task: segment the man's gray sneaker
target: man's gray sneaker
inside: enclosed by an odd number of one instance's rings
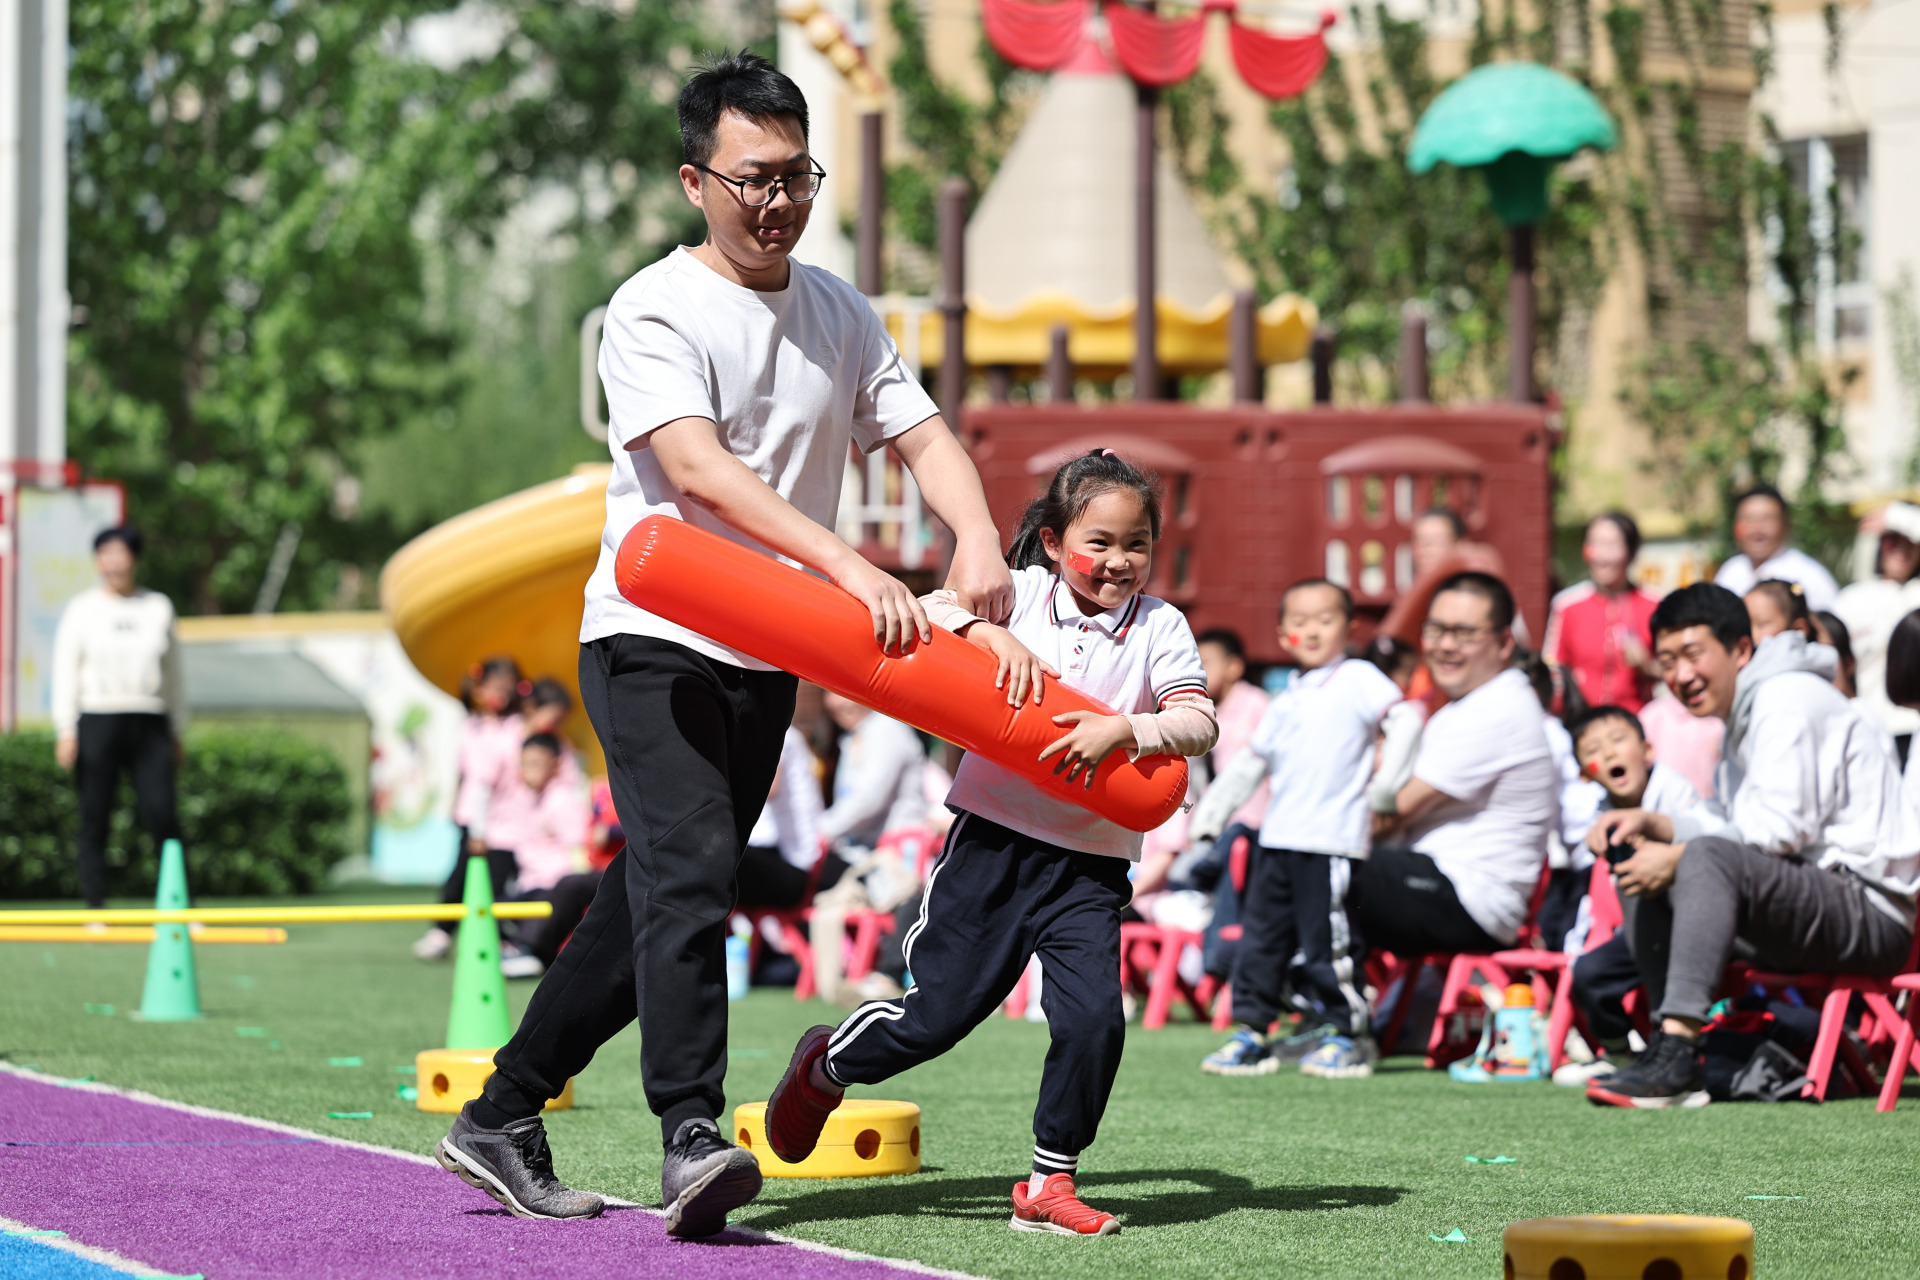
[[[763,1185],[759,1163],[751,1152],[725,1141],[713,1120],[693,1119],[681,1124],[666,1149],[662,1175],[662,1196],[668,1235],[693,1239],[713,1235],[725,1228],[727,1213],[753,1200]]]
[[[486,1193],[518,1217],[551,1219],[588,1218],[600,1215],[605,1205],[602,1197],[570,1189],[557,1180],[543,1124],[539,1116],[516,1121],[499,1130],[483,1129],[471,1121],[466,1107],[457,1118],[449,1134],[438,1143],[433,1154],[440,1165]]]

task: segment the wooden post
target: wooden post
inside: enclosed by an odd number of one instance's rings
[[[964,234],[969,190],[965,181],[954,176],[941,185],[938,209],[938,234],[943,272],[943,294],[940,306],[943,317],[943,354],[939,380],[939,404],[950,428],[959,431],[966,390]]]
[[[884,292],[882,254],[882,225],[884,210],[884,173],[882,149],[883,115],[879,110],[863,112],[860,118],[861,152],[861,180],[857,232],[856,284],[861,293],[876,297]]]
[[[1258,403],[1264,400],[1262,370],[1258,358],[1258,325],[1256,299],[1252,289],[1235,290],[1229,324],[1229,366],[1234,400],[1243,403]]]
[[[1430,384],[1424,307],[1419,302],[1409,300],[1402,309],[1400,364],[1400,398],[1403,403],[1424,403],[1430,400]]]
[[[1013,379],[1013,368],[1010,364],[998,363],[987,367],[987,378],[990,401],[996,405],[1004,405],[1010,402]]]
[[[1161,399],[1160,372],[1157,358],[1156,271],[1156,111],[1159,91],[1145,86],[1136,86],[1136,314],[1134,326],[1135,353],[1133,362],[1134,400],[1143,402]]]
[[[1336,340],[1334,332],[1327,327],[1317,329],[1311,341],[1310,356],[1312,370],[1313,400],[1316,405],[1330,405],[1333,400],[1333,368],[1335,356]]]
[[[1074,370],[1069,351],[1069,328],[1064,324],[1055,324],[1050,330],[1050,346],[1046,372],[1050,404],[1063,405],[1074,403]]]
[[[1512,264],[1509,286],[1509,329],[1510,351],[1509,394],[1511,400],[1526,403],[1534,402],[1533,360],[1536,318],[1536,302],[1533,275],[1535,260],[1534,228],[1529,225],[1509,228],[1509,245]]]

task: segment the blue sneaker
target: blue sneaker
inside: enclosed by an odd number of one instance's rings
[[[1226,1076],[1248,1076],[1272,1074],[1279,1070],[1280,1064],[1269,1052],[1267,1038],[1250,1028],[1243,1026],[1236,1029],[1227,1043],[1203,1060],[1201,1068],[1204,1073]]]
[[[1330,1079],[1354,1079],[1371,1077],[1377,1052],[1370,1036],[1333,1035],[1329,1037],[1313,1052],[1300,1061],[1300,1074]]]

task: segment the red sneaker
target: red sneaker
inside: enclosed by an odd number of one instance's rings
[[[1015,1230],[1079,1236],[1106,1236],[1120,1233],[1121,1225],[1112,1215],[1092,1208],[1078,1199],[1072,1175],[1056,1172],[1046,1178],[1039,1194],[1029,1197],[1029,1182],[1023,1181],[1015,1185],[1011,1193],[1014,1209],[1011,1225]]]
[[[764,1117],[768,1143],[784,1162],[799,1163],[814,1151],[827,1117],[838,1107],[844,1094],[824,1091],[811,1084],[811,1068],[824,1056],[834,1027],[819,1024],[805,1032],[798,1042],[789,1065],[770,1097]]]

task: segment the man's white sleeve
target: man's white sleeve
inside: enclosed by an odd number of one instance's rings
[[[87,596],[80,596],[69,602],[62,615],[55,634],[51,676],[51,710],[56,736],[68,737],[77,733],[79,686],[81,655],[80,636],[86,625],[84,615],[87,611]]]

